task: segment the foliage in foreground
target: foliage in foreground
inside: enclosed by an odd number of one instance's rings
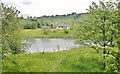
[[[20,24],[20,17],[19,19],[18,14],[21,12],[19,11],[15,8],[11,6],[11,7],[8,6],[3,4],[4,3],[0,3],[2,4],[2,16],[1,15],[2,19],[2,54],[4,55],[5,54],[9,54],[10,53],[14,54],[22,52],[21,48],[20,50],[21,46],[21,42],[19,41],[21,41],[19,37],[20,37],[19,34],[16,33],[16,29],[17,31]]]
[[[119,34],[120,30],[119,21],[118,17],[119,19],[119,13],[118,15],[119,10],[118,3],[120,3],[120,2],[115,1],[115,2],[110,1],[106,2],[104,1],[100,1],[98,6],[94,1],[88,10],[89,12],[89,16],[80,22],[82,23],[75,28],[77,28],[78,42],[79,44],[79,42],[83,44],[87,44],[92,47],[96,49],[97,52],[103,56],[103,58],[101,58],[104,64],[103,63],[103,68],[107,70],[105,71],[120,71],[120,41],[119,36],[120,38],[120,32]],[[104,52],[99,52],[102,50]]]
[[[3,72],[100,72],[104,71],[102,69],[102,63],[98,58],[100,57],[99,54],[97,54],[95,50],[91,48],[78,48],[80,49],[75,49],[63,51],[57,52],[51,52],[49,53],[47,52],[43,54],[44,53],[40,53],[24,54],[14,54],[9,56],[12,60],[17,61],[18,64],[15,63],[10,61],[9,59],[3,60]]]

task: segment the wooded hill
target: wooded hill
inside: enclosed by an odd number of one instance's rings
[[[32,28],[33,29],[38,28],[42,28],[44,26],[52,26],[50,27],[54,26],[57,26],[61,24],[66,24],[70,26],[71,27],[75,24],[81,23],[80,22],[81,15],[82,16],[89,14],[87,13],[80,13],[78,14],[74,12],[73,13],[65,15],[57,15],[53,16],[55,15],[47,16],[46,15],[39,17],[33,17],[29,16],[26,18],[24,18],[23,22],[25,30],[26,29],[31,29]]]

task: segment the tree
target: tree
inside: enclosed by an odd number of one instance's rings
[[[90,4],[89,10],[88,8],[89,14],[83,17],[85,18],[82,20],[80,25],[77,25],[76,30],[77,30],[78,40],[77,42],[80,43],[87,44],[92,47],[95,48],[98,53],[101,54],[101,52],[100,52],[102,49],[103,61],[102,59],[103,63],[103,69],[107,69],[108,65],[112,64],[111,63],[107,64],[107,57],[108,55],[114,53],[110,51],[113,50],[116,44],[114,41],[119,38],[117,36],[118,31],[117,26],[118,28],[117,24],[118,26],[118,19],[117,21],[118,14],[117,3],[110,1],[106,2],[104,1],[100,1],[99,4],[101,5],[97,5],[94,1],[91,6]],[[119,70],[116,66],[118,65],[114,65],[114,70]],[[107,48],[109,47],[113,48],[110,50]],[[115,59],[111,58],[113,59],[112,61]],[[115,60],[117,60],[116,57]],[[112,62],[115,63],[115,62],[116,61]],[[99,50],[100,48],[101,50]],[[112,69],[111,71],[113,71]]]
[[[23,28],[26,29],[33,29],[40,28],[40,25],[37,19],[33,18],[30,20],[26,19],[28,20],[23,20],[22,24],[23,22]]]
[[[52,28],[54,28],[54,25],[52,24],[49,26]]]
[[[41,28],[41,25],[38,21],[37,24],[37,28]]]
[[[19,31],[17,31],[20,24],[20,19],[19,21],[20,17],[19,19],[18,14],[21,12],[19,11],[15,8],[11,6],[11,7],[8,6],[3,4],[2,2],[2,17],[1,15],[2,19],[2,52],[3,56],[5,54],[10,54],[8,53],[12,54],[16,54],[22,52],[23,52],[25,51],[21,49],[21,45],[22,47],[20,36],[16,33]]]
[[[42,29],[44,34],[48,34],[49,30],[49,27],[47,26],[43,26]]]
[[[63,29],[65,34],[68,34],[69,33],[67,29],[65,28]]]
[[[1,46],[2,40],[2,21],[1,23],[2,20],[1,15],[2,17],[2,13],[1,10],[2,12],[2,7],[0,3],[0,72],[2,72],[2,54],[1,56],[2,52],[2,44]]]
[[[76,12],[72,12],[72,15],[76,15]]]
[[[22,22],[24,30],[25,29],[32,29],[32,21],[28,20],[23,20]]]
[[[46,26],[49,26],[48,22],[47,24],[46,22]]]

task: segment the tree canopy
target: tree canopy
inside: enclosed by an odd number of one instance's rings
[[[103,66],[104,69],[108,70],[111,68],[109,67],[108,67],[107,63],[108,61],[105,60],[107,60],[107,56],[111,53],[112,54],[115,47],[115,50],[117,50],[117,54],[119,54],[118,50],[119,52],[120,50],[119,50],[114,46],[117,46],[116,41],[120,40],[118,39],[118,33],[119,32],[118,28],[120,28],[120,27],[118,27],[119,24],[118,15],[119,17],[118,13],[119,9],[118,7],[118,3],[116,0],[115,2],[109,1],[107,2],[103,1],[99,1],[99,5],[94,2],[90,5],[89,9],[87,9],[89,12],[89,14],[83,17],[83,18],[81,22],[81,24],[76,26],[77,29],[76,30],[78,37],[77,42],[82,44],[86,44],[96,49],[97,52],[100,53],[100,50],[98,49],[102,49],[103,52],[100,54],[102,54],[104,59],[103,60],[104,65]],[[119,65],[117,61],[117,63],[114,61],[114,69],[113,68],[113,66],[111,70],[115,70],[119,70],[120,66]],[[113,59],[112,61],[114,60],[120,60],[120,59],[117,59],[118,56],[115,56],[111,55],[116,58],[115,59],[111,58]],[[109,60],[109,64],[109,65],[111,64]],[[111,47],[109,49],[108,49],[108,47]],[[109,50],[110,49],[111,48],[113,49]],[[115,52],[114,54],[116,54]]]
[[[22,52],[21,47],[21,42],[19,34],[17,34],[17,31],[20,24],[20,17],[19,19],[18,14],[21,12],[19,11],[14,7],[11,6],[11,7],[8,6],[3,4],[2,2],[2,17],[1,15],[2,19],[2,53],[5,54],[11,53],[14,54]]]

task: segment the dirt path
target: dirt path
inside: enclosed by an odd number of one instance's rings
[[[55,72],[57,68],[60,64],[68,55],[64,56],[64,57],[59,59],[50,69],[49,72]]]
[[[72,55],[73,55],[77,53],[71,53],[73,54],[68,54],[62,58],[61,58],[50,68],[49,72],[56,72],[56,70],[63,60],[69,56]]]

